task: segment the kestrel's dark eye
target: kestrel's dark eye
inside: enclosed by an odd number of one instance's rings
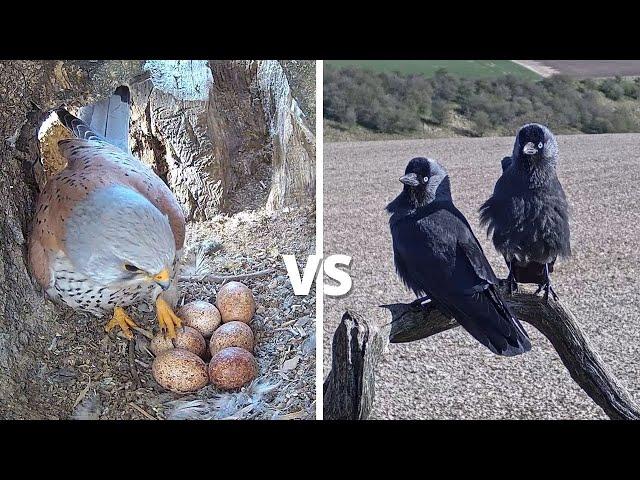
[[[426,175],[423,179],[423,181],[425,184],[428,183],[429,177],[427,176]]]
[[[133,265],[129,264],[125,264],[124,266],[127,271],[132,272],[137,272],[141,270]]]
[[[542,149],[544,145],[541,141],[538,145],[538,149]]]

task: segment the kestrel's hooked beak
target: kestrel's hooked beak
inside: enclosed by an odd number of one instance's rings
[[[161,272],[156,275],[152,277],[154,281],[155,282],[162,287],[163,290],[167,290],[170,287],[171,281],[169,273],[169,270],[165,268]]]

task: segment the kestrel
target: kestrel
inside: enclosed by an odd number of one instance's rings
[[[74,309],[102,316],[112,314],[112,318],[105,326],[106,332],[118,325],[128,339],[134,338],[130,328],[137,326],[122,308],[144,301],[155,301],[158,320],[162,330],[172,339],[181,323],[166,298],[166,292],[173,284],[176,262],[180,255],[185,237],[185,220],[183,212],[175,197],[163,181],[150,168],[128,153],[129,107],[129,90],[120,86],[110,98],[84,110],[90,126],[61,107],[56,112],[61,121],[77,138],[58,141],[59,149],[68,162],[67,166],[47,182],[39,196],[29,242],[29,262],[33,275],[52,300],[64,303]]]

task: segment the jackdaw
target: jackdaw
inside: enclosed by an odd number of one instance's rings
[[[419,297],[426,295],[448,314],[453,317],[476,339],[496,354],[510,356],[520,354],[530,350],[531,346],[528,335],[503,300],[497,287],[499,281],[484,254],[465,217],[453,204],[448,174],[437,161],[426,158],[414,158],[409,163],[400,181],[404,184],[402,192],[386,207],[391,216],[389,221],[393,241],[394,259],[397,273],[407,287]]]
[[[557,257],[565,258],[571,255],[568,205],[564,191],[557,177],[558,146],[555,137],[547,127],[532,122],[523,126],[518,130],[512,156],[502,159],[502,174],[495,186],[493,194],[480,208],[480,224],[487,228],[487,235],[492,236],[494,246],[504,257],[509,269],[508,283],[510,293],[517,289],[517,283],[538,283],[537,295],[542,289],[547,300],[550,292],[556,300],[557,296],[551,285],[550,275]]]

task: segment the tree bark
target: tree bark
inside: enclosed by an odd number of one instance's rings
[[[423,307],[406,304],[385,305],[391,314],[391,322],[381,325],[371,325],[357,314],[346,312],[334,336],[332,369],[325,381],[325,419],[363,419],[367,417],[374,399],[374,369],[387,343],[400,343],[420,340],[460,325],[455,320],[442,313],[434,301]],[[521,321],[531,324],[550,340],[573,379],[611,419],[640,419],[640,410],[624,387],[606,367],[571,313],[562,304],[551,299],[547,302],[537,295],[520,293],[512,296],[505,295],[505,299],[516,315]],[[357,330],[351,329],[352,336],[344,336],[344,330],[355,322],[358,326]]]
[[[298,104],[303,113],[306,125],[310,130],[315,131],[316,117],[316,62],[313,60],[280,60],[279,62],[284,70],[293,96]]]
[[[148,80],[133,85],[132,132],[134,151],[157,170],[172,188],[190,219],[202,220],[210,218],[222,211],[231,212],[264,206],[274,210],[288,205],[309,203],[315,198],[315,139],[291,91],[285,71],[279,61],[223,60],[200,61],[146,62],[151,70]],[[296,79],[297,89],[307,109],[316,104],[305,97],[316,93],[310,89],[310,64],[287,63],[287,69]]]
[[[261,163],[267,160],[270,166],[270,178],[265,180],[271,185],[265,203],[267,209],[276,210],[289,205],[298,205],[312,202],[315,198],[315,139],[296,100],[293,96],[286,73],[280,62],[271,60],[255,61],[210,61],[214,87],[211,91],[210,104],[210,122],[213,133],[222,131],[220,148],[227,151],[230,164],[223,182],[227,189],[240,190],[246,185],[255,186],[262,177],[256,178]],[[308,66],[301,65],[298,77],[299,91],[309,93],[309,79],[303,80],[309,71]],[[294,65],[289,65],[290,72],[296,71]],[[308,108],[316,104],[306,100]]]
[[[208,94],[211,87],[210,71],[206,61],[145,62],[150,71],[149,79],[131,86],[132,100],[131,144],[133,152],[153,167],[171,188],[186,214],[188,220],[201,220],[210,218],[218,213],[224,201],[224,193],[221,180],[224,175],[224,163],[227,152],[215,148],[209,127]]]
[[[368,419],[375,396],[375,367],[381,356],[388,340],[378,326],[368,321],[355,312],[345,312],[333,338],[332,361],[332,368],[323,385],[324,405],[323,417],[328,420],[337,419],[355,420]]]
[[[218,148],[225,152],[226,166],[225,170],[226,174],[222,180],[224,191],[236,192],[246,188],[255,189],[259,186],[261,181],[268,187],[270,170],[261,168],[270,165],[271,144],[256,84],[257,79],[258,61],[228,61],[210,60],[209,64],[213,77],[213,87],[210,92],[209,105],[209,119],[212,135],[217,139],[215,143]],[[229,198],[224,205],[225,209],[233,209],[233,204],[243,201],[241,199]],[[264,205],[267,192],[262,200]]]
[[[292,95],[284,70],[277,61],[261,61],[258,67],[258,82],[263,107],[272,142],[272,175],[271,188],[267,202],[267,208],[274,210],[289,204],[300,204],[315,198],[315,138],[304,122],[302,112]]]
[[[56,332],[62,327],[60,314],[35,286],[27,270],[26,248],[30,222],[38,189],[35,173],[41,167],[39,159],[37,131],[46,111],[63,103],[70,105],[86,104],[108,95],[119,85],[141,73],[141,61],[1,61],[0,66],[0,97],[2,104],[0,111],[0,196],[4,199],[0,219],[0,418],[46,418],[49,409],[45,403],[47,384],[38,360],[43,355]]]

